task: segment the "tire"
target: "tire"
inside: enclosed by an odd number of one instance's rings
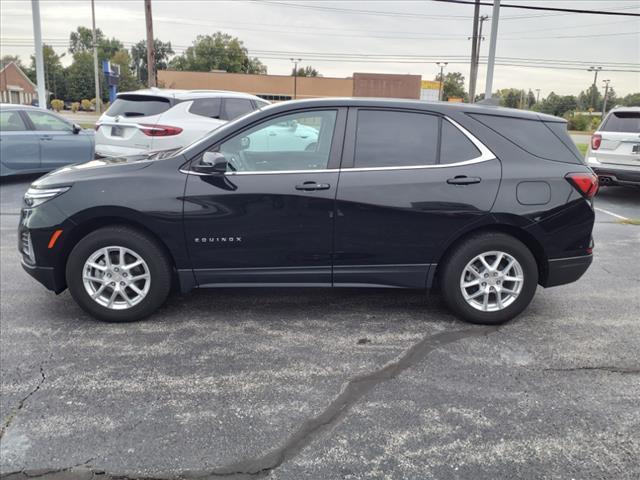
[[[506,234],[496,232],[479,234],[466,239],[454,249],[445,261],[440,279],[443,298],[453,313],[464,321],[477,324],[496,325],[511,320],[523,311],[531,301],[536,291],[538,280],[538,269],[536,261],[528,247],[515,238]],[[496,269],[487,269],[485,265],[493,267],[496,262],[500,263]],[[481,258],[485,260],[483,264]]]
[[[138,230],[125,226],[110,226],[92,232],[78,242],[69,255],[66,267],[66,280],[71,295],[81,308],[97,319],[108,322],[128,322],[140,320],[155,312],[165,301],[170,291],[172,279],[172,268],[163,248],[153,239]],[[94,301],[90,292],[97,296]]]

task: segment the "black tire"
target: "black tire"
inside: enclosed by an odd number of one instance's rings
[[[443,298],[454,314],[464,321],[477,324],[494,325],[501,324],[514,318],[526,308],[534,296],[538,281],[538,268],[535,258],[527,246],[517,239],[506,234],[494,232],[475,235],[463,241],[447,257],[440,273],[440,278]],[[460,279],[467,264],[478,255],[490,251],[499,251],[507,253],[517,260],[522,268],[524,279],[520,293],[512,303],[501,310],[493,311],[485,311],[479,310],[470,305],[464,298],[460,284]]]
[[[108,322],[128,322],[141,320],[156,311],[165,301],[171,289],[172,277],[172,269],[166,254],[161,246],[156,241],[145,234],[133,228],[125,226],[109,226],[94,231],[80,240],[70,253],[66,267],[66,280],[71,295],[81,308],[97,319]],[[148,293],[140,302],[129,308],[121,310],[110,309],[94,301],[86,290],[83,281],[83,269],[86,261],[93,253],[102,248],[110,246],[121,246],[135,251],[146,263],[149,269],[150,281]]]

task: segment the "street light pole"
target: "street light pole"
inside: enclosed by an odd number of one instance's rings
[[[601,66],[592,66],[586,71],[592,72],[593,70],[594,74],[593,88],[592,101],[592,107],[595,111],[596,104],[597,82],[597,77],[599,72],[603,70]]]
[[[297,100],[297,84],[298,62],[302,62],[302,59],[298,58],[297,59],[293,58],[289,59],[294,63],[294,93],[293,98]]]
[[[148,82],[148,87],[156,87],[156,77],[155,54],[154,43],[153,26],[152,13],[151,0],[145,0],[145,11],[146,33],[147,58]]]
[[[94,0],[91,0],[92,20],[92,38],[93,46],[94,68],[95,94],[95,110],[97,114],[101,114],[100,80],[99,74],[98,57],[97,40],[95,22],[95,7]]]
[[[39,4],[39,0],[32,0],[32,15],[34,35],[36,72],[37,82],[38,106],[41,108],[47,108],[47,96],[46,91],[44,71],[43,50],[41,34],[41,26]]]
[[[443,86],[444,78],[443,73],[444,67],[446,67],[448,63],[449,62],[436,62],[436,65],[440,67],[440,76],[439,95],[438,100],[441,101],[443,100]]]
[[[478,38],[478,26],[479,20],[480,0],[475,0],[474,16],[473,25],[472,42],[471,61],[469,85],[469,103],[474,103],[475,92],[476,86],[477,66],[475,61],[476,59],[476,53]]]
[[[489,51],[488,57],[486,78],[485,91],[485,99],[490,99],[492,96],[492,89],[495,61],[497,38],[500,4],[500,0],[494,0],[494,1],[491,19],[491,27]]]
[[[536,97],[536,103],[540,103],[539,102],[540,89],[536,89],[537,94]]]
[[[603,101],[602,118],[603,120],[606,112],[607,99],[608,97],[609,85],[610,81],[611,80],[607,79],[602,81],[605,85],[605,91]]]

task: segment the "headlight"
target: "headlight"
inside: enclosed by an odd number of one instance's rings
[[[49,200],[58,196],[67,191],[71,187],[62,187],[46,189],[41,189],[30,187],[24,196],[24,201],[26,206],[30,208],[36,207],[44,203]]]

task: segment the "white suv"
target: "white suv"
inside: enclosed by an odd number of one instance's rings
[[[591,144],[586,156],[587,163],[598,176],[601,185],[631,185],[640,186],[640,107],[617,107],[609,112],[598,129],[591,138]]]
[[[100,118],[96,125],[96,155],[100,157],[110,157],[142,154],[152,151],[179,148],[189,144],[227,122],[269,104],[270,103],[254,95],[228,91],[208,91],[200,90],[192,91],[159,89],[151,89],[120,93],[110,107]]]

